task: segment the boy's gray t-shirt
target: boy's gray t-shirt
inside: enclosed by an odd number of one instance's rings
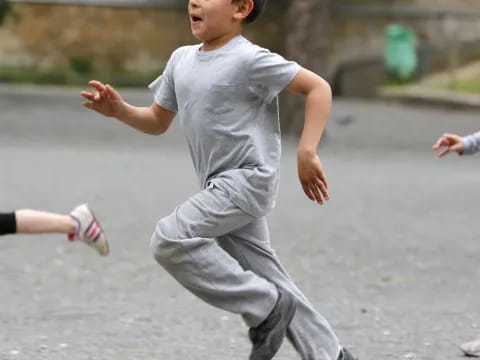
[[[274,205],[277,192],[281,151],[278,94],[294,79],[300,68],[298,64],[253,44],[243,37],[239,35],[220,49],[204,52],[199,45],[181,47],[173,53],[162,75],[149,86],[154,95],[155,102],[164,108],[176,113],[181,123],[196,171],[203,189],[210,181],[227,191],[232,201],[243,210],[255,216],[261,216],[267,213]]]

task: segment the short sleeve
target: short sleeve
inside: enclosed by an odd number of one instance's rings
[[[174,112],[178,111],[177,101],[176,97],[174,79],[174,71],[176,55],[175,51],[170,58],[164,70],[163,74],[156,79],[149,85],[149,89],[151,90],[154,97],[155,103],[164,108],[170,111]]]
[[[281,56],[262,48],[259,48],[255,55],[250,68],[249,75],[249,90],[258,97],[267,103],[271,103],[285,88],[295,77],[300,69],[300,67],[296,62],[288,61]]]
[[[478,152],[480,149],[480,131],[475,133],[467,136],[462,139],[462,140],[464,144],[464,154],[472,154]]]

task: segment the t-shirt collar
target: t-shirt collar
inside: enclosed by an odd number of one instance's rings
[[[231,39],[231,40],[221,47],[217,49],[208,51],[202,51],[201,48],[203,44],[198,45],[196,53],[198,57],[202,60],[208,60],[219,54],[220,54],[228,50],[233,47],[237,44],[244,40],[244,37],[241,35],[237,35],[237,36]]]

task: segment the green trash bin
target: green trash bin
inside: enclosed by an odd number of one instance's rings
[[[385,32],[386,37],[384,51],[384,60],[386,69],[390,79],[397,81],[405,82],[412,79],[418,67],[418,59],[416,49],[416,38],[414,33],[411,29],[398,25],[388,25]]]

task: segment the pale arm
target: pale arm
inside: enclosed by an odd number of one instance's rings
[[[142,132],[153,135],[159,135],[165,133],[170,126],[176,114],[154,103],[149,107],[138,107],[125,103],[122,113],[121,111],[116,118],[126,124]]]
[[[308,70],[301,68],[292,82],[288,85],[286,89],[291,92],[302,94],[306,96],[305,109],[305,117],[304,126],[300,140],[297,153],[299,177],[305,194],[312,200],[322,204],[324,200],[329,200],[328,185],[322,167],[320,159],[317,154],[317,149],[331,112],[332,96],[331,90],[329,84],[319,76]]]
[[[125,102],[118,92],[110,86],[97,81],[90,81],[88,84],[94,88],[93,92],[82,91],[81,95],[87,100],[82,104],[86,107],[108,117],[113,117],[134,128],[145,133],[157,135],[166,132],[175,117],[175,113],[164,108],[155,103],[148,107],[139,107],[131,105]]]

